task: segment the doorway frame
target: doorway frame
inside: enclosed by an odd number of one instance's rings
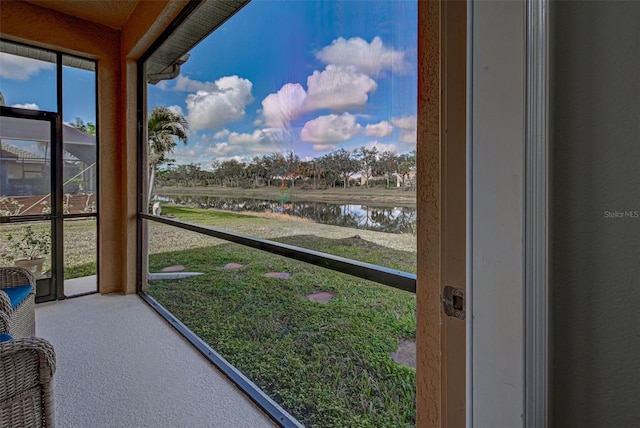
[[[60,184],[63,176],[62,125],[61,117],[59,113],[38,110],[33,110],[10,107],[0,106],[0,116],[19,119],[49,122],[50,136],[50,145],[51,161],[49,165],[50,182],[49,189],[51,196],[51,213],[39,215],[14,216],[1,218],[3,223],[29,223],[37,221],[49,221],[51,226],[51,277],[38,279],[36,284],[41,287],[36,287],[36,303],[56,300],[63,292],[63,281],[60,277],[64,271],[62,221],[62,188]],[[38,288],[48,290],[38,296]]]
[[[36,303],[54,300],[63,300],[70,297],[79,297],[89,294],[100,293],[100,240],[100,195],[101,191],[100,172],[100,94],[99,87],[100,79],[98,62],[94,59],[71,53],[64,53],[60,51],[27,43],[2,36],[0,41],[48,53],[55,65],[56,103],[57,112],[50,112],[39,110],[22,109],[13,107],[2,106],[3,111],[9,112],[8,117],[16,114],[23,115],[27,118],[33,118],[41,113],[57,116],[56,135],[58,144],[51,144],[52,173],[51,190],[52,216],[54,207],[59,206],[59,221],[52,222],[52,254],[59,254],[59,263],[52,259],[52,275],[59,273],[52,296],[49,292],[46,296],[36,296]],[[64,67],[75,67],[69,63],[65,64],[65,60],[70,61],[78,60],[93,63],[95,104],[95,146],[96,153],[95,166],[96,170],[95,181],[95,212],[88,213],[64,214],[62,209],[64,193],[63,187],[64,179],[64,150],[63,127],[64,101]],[[64,290],[64,235],[63,231],[65,219],[96,218],[96,289],[88,292],[66,296]],[[54,170],[53,159],[59,152],[59,161]],[[60,183],[59,190],[56,184]]]
[[[552,17],[548,0],[518,0],[511,2],[469,2],[469,14],[468,183],[469,194],[468,217],[468,285],[469,289],[467,426],[516,426],[543,427],[549,424],[549,342],[550,132],[550,25]]]
[[[418,190],[417,194],[418,222],[417,340],[417,409],[416,427],[428,427],[465,426],[468,422],[466,413],[467,397],[467,325],[464,314],[461,319],[444,314],[443,305],[444,289],[448,286],[458,289],[464,296],[467,292],[467,151],[467,23],[468,3],[464,0],[418,2],[418,80]],[[468,301],[463,303],[463,313],[470,308]]]

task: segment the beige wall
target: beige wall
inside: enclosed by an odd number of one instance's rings
[[[136,96],[135,61],[151,44],[175,17],[188,1],[182,0],[169,2],[161,0],[151,2],[145,0],[138,5],[120,31],[24,2],[2,2],[2,12],[0,16],[0,35],[4,38],[97,60],[98,86],[98,104],[100,179],[99,208],[99,258],[100,262],[99,283],[101,293],[122,292],[135,293],[136,239]]]

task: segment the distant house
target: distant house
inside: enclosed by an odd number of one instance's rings
[[[24,195],[48,193],[49,173],[49,160],[44,157],[19,148],[4,142],[0,140],[0,195],[7,196],[17,196]]]
[[[50,156],[35,153],[24,148],[23,142],[45,143],[49,145],[50,137],[42,126],[25,126],[24,122],[12,121],[11,118],[3,117],[0,121],[0,196],[21,196],[50,193]],[[65,182],[70,183],[69,192],[74,193],[80,191],[95,193],[96,187],[95,169],[96,157],[96,137],[84,133],[77,129],[67,125],[63,125],[63,145],[65,153],[63,174]]]
[[[396,173],[392,174],[396,177],[396,183],[397,187],[415,187],[416,183],[417,169],[416,167],[411,167],[407,173],[403,175],[403,174]]]

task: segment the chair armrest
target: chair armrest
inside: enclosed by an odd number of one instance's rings
[[[0,290],[0,311],[7,315],[11,314],[13,312],[9,296],[4,292],[5,291]]]
[[[17,267],[0,267],[0,289],[12,288],[19,286],[31,285],[32,289],[32,293],[35,293],[36,283],[35,277],[25,268]],[[11,303],[9,298],[5,293],[0,291],[0,311],[3,311],[8,314],[12,313]]]
[[[34,287],[36,286],[36,281],[34,276],[27,269],[19,267],[0,267],[0,288],[10,288],[18,286],[30,285]]]
[[[9,324],[10,320],[9,317],[6,312],[2,311],[0,311],[0,333],[8,333],[9,331]]]
[[[56,362],[54,349],[50,342],[42,338],[33,337],[28,338],[14,339],[6,342],[0,343],[0,358],[7,358],[14,354],[18,354],[27,351],[35,351],[39,358],[39,378],[41,383],[47,383],[51,381],[56,369]]]

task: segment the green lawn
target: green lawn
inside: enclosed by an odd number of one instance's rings
[[[97,273],[97,221],[93,219],[75,219],[73,220],[65,220],[64,225],[64,279],[69,279],[93,275]],[[14,251],[9,248],[9,243],[5,236],[10,233],[20,240],[25,233],[26,229],[29,224],[36,233],[51,234],[51,223],[47,221],[32,223],[3,224],[0,228],[0,253],[6,252],[13,255]],[[49,252],[45,257],[43,272],[51,271],[51,253]],[[7,264],[13,263],[11,258],[0,262]]]
[[[415,298],[413,294],[234,244],[228,243],[207,247],[150,255],[150,271],[158,271],[163,267],[182,263],[188,271],[204,272],[204,275],[185,279],[156,281],[149,285],[149,293],[301,422],[310,427],[409,427],[415,424],[415,370],[398,364],[389,357],[402,340],[415,338]],[[311,235],[276,239],[284,243],[345,256],[402,270],[416,272],[415,253],[393,250],[359,238],[329,239]],[[336,296],[325,304],[308,301],[307,294],[326,290]],[[181,219],[202,223],[194,218],[204,213],[181,211]],[[288,272],[291,279],[265,278],[266,272]],[[226,270],[222,267],[229,262],[244,264],[240,269]],[[226,221],[241,221],[234,213]]]
[[[235,244],[228,243],[166,226],[155,224],[151,237],[150,272],[157,272],[167,266],[183,264],[187,271],[201,272],[205,275],[179,280],[154,281],[149,287],[150,294],[301,422],[310,427],[407,427],[415,425],[415,370],[395,363],[389,356],[403,339],[415,339],[415,296],[409,293]],[[272,239],[285,243],[410,272],[416,272],[416,252],[392,249],[375,243],[355,236],[331,239],[321,236],[327,228],[310,223],[302,225],[305,234]],[[95,220],[68,222],[65,237],[66,278],[95,274]],[[284,222],[240,214],[190,208],[165,206],[162,212],[188,222],[214,227],[260,229],[264,235],[275,230]],[[322,291],[330,292],[335,296],[328,304],[310,302],[306,295]],[[291,279],[265,278],[266,272],[288,272]],[[241,269],[225,270],[224,265],[231,262],[243,264]],[[382,234],[379,243],[391,242],[395,235]]]

